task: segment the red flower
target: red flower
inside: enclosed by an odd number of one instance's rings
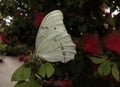
[[[26,63],[29,62],[29,58],[27,57],[26,56],[23,60],[25,64]]]
[[[70,87],[70,81],[68,80],[57,80],[54,82],[54,86],[61,87]]]
[[[29,58],[27,56],[23,55],[19,55],[18,57],[20,62],[23,61],[25,63],[29,62]]]
[[[111,32],[103,38],[103,43],[106,48],[111,51],[113,51],[120,55],[120,33],[114,30],[114,31]]]
[[[40,25],[44,17],[44,14],[41,12],[39,12],[35,10],[34,13],[34,24],[36,28],[37,26],[37,29]]]
[[[98,37],[98,34],[91,34],[87,33],[83,35],[83,50],[88,53],[90,53],[90,54],[95,56],[96,55],[101,55],[102,51],[102,47],[100,41]]]
[[[0,34],[0,38],[2,42],[3,43],[7,43],[6,34],[5,32],[4,32]]]
[[[64,80],[65,84],[65,87],[70,87],[70,80]]]
[[[57,80],[54,82],[54,86],[64,87],[65,84],[64,81],[61,80]]]
[[[19,55],[18,57],[20,62],[24,60],[25,56],[26,55]]]

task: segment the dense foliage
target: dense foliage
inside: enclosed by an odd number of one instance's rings
[[[35,61],[39,61],[35,58],[33,58],[34,54],[26,55],[27,54],[19,56],[20,61],[24,61],[25,65],[18,70],[19,74],[14,76],[13,76],[12,80],[16,80],[20,82],[14,87],[27,87],[31,84],[31,87],[42,87],[42,84],[46,86],[51,87],[61,84],[68,84],[59,86],[62,87],[70,87],[70,85],[73,87],[119,87],[120,85],[119,80],[120,82],[120,71],[119,73],[120,65],[120,19],[119,21],[120,16],[119,12],[120,8],[120,0],[0,0],[0,32],[5,34],[6,38],[1,39],[7,44],[8,48],[12,48],[17,45],[17,46],[21,46],[29,49],[33,51],[34,49],[34,45],[37,31],[42,20],[47,13],[55,9],[59,9],[63,12],[64,16],[64,21],[67,31],[71,35],[73,40],[77,47],[77,53],[74,60],[64,64],[62,63],[45,63],[41,66]],[[18,75],[23,73],[24,79]],[[11,18],[9,23],[5,20]],[[35,73],[39,72],[40,77]],[[116,10],[117,14],[113,14]],[[25,81],[30,77],[30,80]],[[49,71],[44,71],[44,69],[48,70]],[[20,72],[25,70],[26,72]],[[36,80],[37,77],[40,80]],[[27,66],[28,68],[24,67]],[[47,69],[50,68],[51,70]],[[32,76],[31,74],[32,71]]]

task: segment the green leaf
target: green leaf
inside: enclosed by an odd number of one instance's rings
[[[46,63],[42,64],[43,65],[39,68],[38,73],[38,74],[44,78],[45,78],[45,76],[46,74],[48,78],[51,77],[55,70],[54,69],[54,68],[51,63]]]
[[[98,68],[98,72],[102,77],[104,74],[104,68],[106,63],[105,62],[101,64],[100,64]]]
[[[27,66],[23,65],[19,67],[13,74],[11,78],[12,81],[22,81],[28,79],[30,77],[31,69],[30,67],[25,67]]]
[[[19,82],[13,87],[31,87],[29,83],[26,81],[21,81],[23,82]]]
[[[55,71],[53,65],[51,63],[47,63],[45,64],[46,68],[46,73],[48,78],[52,76]]]
[[[115,78],[118,82],[120,78],[119,75],[119,70],[116,64],[115,63],[112,67],[112,74],[114,78]]]
[[[34,79],[30,79],[30,82],[29,80],[30,87],[44,87],[39,83],[41,82],[39,82]]]
[[[106,61],[106,58],[100,58],[94,57],[90,57],[90,59],[93,63],[98,64],[100,64]]]
[[[98,69],[98,73],[102,76],[105,75],[106,76],[110,74],[111,70],[111,61],[107,60],[106,61],[99,65]]]
[[[104,71],[103,71],[105,76],[109,75],[111,71],[111,62],[110,61],[106,61],[106,63],[104,67]]]
[[[17,83],[14,87],[43,87],[40,83],[33,79],[28,80],[30,81],[21,81]]]
[[[44,65],[41,65],[41,66],[38,71],[38,74],[44,78],[45,78],[46,70]]]

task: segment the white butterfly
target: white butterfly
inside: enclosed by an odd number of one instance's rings
[[[37,34],[35,46],[36,52],[36,56],[39,56],[40,59],[50,62],[61,62],[65,63],[73,59],[74,59],[74,55],[76,54],[76,47],[74,43],[72,42],[71,38],[72,37],[68,34],[63,22],[63,15],[61,11],[59,10],[55,10],[51,12],[46,15],[43,20],[41,24]]]

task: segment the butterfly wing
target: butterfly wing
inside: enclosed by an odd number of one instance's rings
[[[62,62],[64,63],[69,61],[73,59],[74,59],[75,52],[76,54],[75,47],[76,47],[74,43],[72,42],[71,37],[67,32],[64,25],[63,20],[63,15],[61,11],[57,10],[50,12],[43,20],[39,29],[36,39],[36,47],[35,45],[36,51],[36,56],[37,54],[40,58],[49,62]]]

